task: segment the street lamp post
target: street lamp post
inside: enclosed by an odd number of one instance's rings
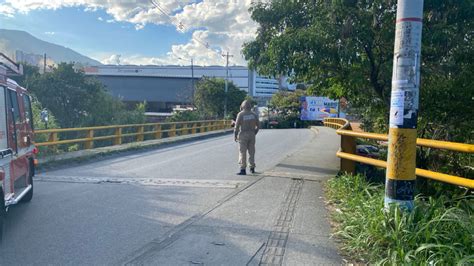
[[[226,54],[222,54],[222,56],[226,57],[226,70],[225,87],[224,110],[224,119],[226,118],[227,114],[227,108],[228,94],[227,96],[228,91],[228,87],[229,69],[229,58],[234,56],[232,55],[230,55],[228,51]]]

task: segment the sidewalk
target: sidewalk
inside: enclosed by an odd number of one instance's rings
[[[323,197],[323,182],[337,173],[340,161],[334,156],[339,146],[339,138],[332,129],[320,127],[314,131],[318,132],[303,150],[286,158],[272,170],[255,176],[255,180],[250,182],[222,200],[212,208],[201,214],[193,217],[162,239],[157,239],[125,260],[125,264],[168,265],[257,265],[261,264],[288,265],[339,265],[343,263],[334,242],[330,237],[331,230]]]

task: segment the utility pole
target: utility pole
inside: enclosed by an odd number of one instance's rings
[[[227,54],[223,54],[221,55],[226,57],[226,72],[225,87],[225,91],[224,108],[224,119],[226,119],[227,113],[227,100],[228,86],[229,68],[229,57],[233,57],[233,55],[229,55],[229,52],[225,53]]]
[[[387,210],[392,203],[397,204],[402,208],[411,211],[413,208],[416,177],[415,173],[416,165],[416,146],[419,97],[421,53],[421,41],[423,10],[423,0],[398,0],[394,52],[390,114],[389,142],[385,194],[385,206]]]
[[[192,82],[192,101],[194,107],[195,92],[195,88],[194,73],[194,61],[192,57],[191,60],[191,66]]]

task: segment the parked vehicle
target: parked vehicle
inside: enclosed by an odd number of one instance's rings
[[[357,145],[356,148],[356,154],[362,156],[370,158],[376,159],[380,157],[380,151],[378,147],[371,145]]]
[[[21,87],[13,80],[7,77],[10,76],[21,75],[23,71],[21,65],[17,64],[1,53],[0,54],[0,226],[2,222],[8,206],[21,202],[27,202],[31,200],[33,195],[33,177],[35,173],[35,165],[37,161],[35,157],[37,150],[34,145],[33,117],[31,105],[31,100],[27,90]]]

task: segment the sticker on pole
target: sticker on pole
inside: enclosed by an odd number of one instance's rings
[[[394,90],[391,95],[391,99],[390,118],[390,127],[397,127],[403,125],[404,117],[404,106],[405,96],[404,91],[400,90]]]

